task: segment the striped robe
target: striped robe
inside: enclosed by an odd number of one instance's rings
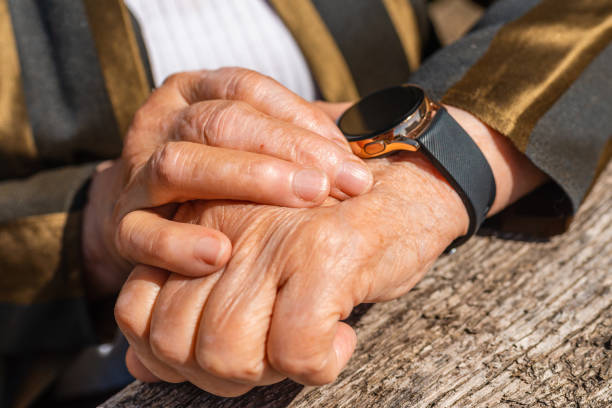
[[[97,162],[118,157],[133,114],[146,99],[152,84],[147,59],[138,29],[121,0],[0,0],[0,273],[0,406],[24,406],[46,388],[74,351],[101,340],[95,312],[105,308],[89,304],[82,289],[81,220],[89,179]],[[488,8],[483,18],[462,39],[436,52],[437,41],[426,15],[424,0],[269,0],[302,49],[322,96],[329,101],[350,101],[379,88],[408,81],[420,85],[436,99],[470,112],[507,137],[550,177],[552,181],[490,221],[493,226],[535,233],[562,233],[612,154],[612,2],[600,0],[499,0]]]

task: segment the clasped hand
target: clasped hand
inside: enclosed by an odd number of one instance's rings
[[[116,294],[134,264],[147,264],[190,276],[199,276],[213,272],[225,264],[231,255],[231,242],[218,230],[171,221],[177,203],[195,199],[229,199],[292,207],[310,207],[320,205],[329,195],[341,199],[368,191],[372,183],[372,175],[363,162],[352,155],[342,135],[333,122],[324,112],[291,92],[272,79],[252,71],[236,68],[226,68],[215,71],[197,71],[173,75],[153,93],[136,114],[125,140],[121,159],[101,164],[93,180],[85,213],[83,246],[90,291],[95,296]]]
[[[110,185],[115,192],[113,204],[98,202],[105,211],[89,208],[90,214],[107,214],[105,241],[106,262],[91,248],[93,270],[117,271],[109,287],[136,264],[122,289],[115,308],[116,320],[131,345],[125,360],[135,377],[147,381],[189,382],[216,395],[232,396],[243,394],[254,386],[275,383],[287,377],[304,384],[324,384],[333,381],[350,358],[356,343],[355,332],[342,321],[358,303],[390,300],[409,291],[451,241],[466,231],[467,216],[459,197],[424,158],[402,155],[371,161],[366,165],[354,156],[331,119],[320,108],[335,116],[339,107],[309,104],[271,80],[248,71],[229,69],[219,71],[182,74],[167,81],[140,110],[127,137],[122,159],[104,168],[94,179],[91,195]],[[221,243],[216,251],[197,252],[203,236]]]

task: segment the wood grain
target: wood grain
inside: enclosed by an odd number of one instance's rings
[[[388,303],[361,306],[352,318],[358,335],[358,347],[349,364],[334,384],[318,388],[302,386],[289,381],[268,387],[255,389],[245,396],[233,399],[215,397],[188,384],[142,384],[137,381],[105,403],[102,407],[352,407],[611,407],[612,400],[612,164],[602,175],[567,233],[545,242],[529,242],[518,237],[477,237],[454,254],[441,258],[427,276],[406,296]]]

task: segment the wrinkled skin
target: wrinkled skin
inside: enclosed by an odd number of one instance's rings
[[[204,276],[224,266],[231,254],[231,244],[225,235],[215,229],[171,221],[177,203],[195,199],[230,199],[292,207],[310,207],[320,205],[330,194],[340,200],[368,191],[372,183],[372,176],[364,163],[353,155],[345,139],[328,115],[272,79],[256,72],[239,68],[223,68],[215,71],[204,70],[175,74],[166,80],[137,112],[126,136],[122,156],[117,160],[103,163],[93,177],[83,221],[83,257],[86,268],[85,281],[89,298],[116,295],[134,265],[140,263],[158,267],[188,276]]]
[[[145,265],[137,265],[122,289],[115,308],[116,319],[131,345],[126,356],[127,367],[135,377],[144,381],[190,382],[211,393],[226,396],[240,395],[257,385],[271,384],[287,377],[304,384],[322,384],[332,382],[346,364],[355,347],[356,337],[352,329],[341,321],[358,303],[384,301],[403,295],[418,282],[446,247],[467,230],[468,217],[459,196],[426,159],[418,154],[402,153],[387,158],[366,161],[375,176],[371,191],[344,201],[328,198],[322,206],[310,208],[289,208],[233,201],[192,201],[179,205],[173,219],[185,225],[199,226],[225,234],[232,243],[232,255],[226,266],[209,276],[193,278]],[[489,214],[495,213],[544,182],[547,178],[504,137],[465,111],[446,106],[449,112],[474,140],[491,165],[497,185],[497,194]],[[314,103],[334,120],[345,108],[347,104],[328,104]]]
[[[347,362],[355,346],[355,332],[342,321],[358,303],[385,301],[402,295],[415,285],[450,242],[465,232],[469,220],[458,196],[425,159],[417,156],[397,155],[391,158],[369,161],[376,181],[373,189],[364,195],[341,202],[330,198],[322,207],[299,209],[231,202],[196,201],[180,205],[175,216],[176,220],[215,228],[227,235],[233,245],[233,254],[225,268],[209,276],[192,279],[151,267],[137,266],[125,285],[116,305],[116,318],[132,347],[127,356],[128,368],[143,380],[188,381],[212,393],[229,396],[242,394],[254,386],[276,382],[286,377],[305,384],[323,384],[333,381]]]

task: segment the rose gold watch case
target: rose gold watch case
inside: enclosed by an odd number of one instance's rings
[[[371,158],[383,156],[398,151],[417,151],[420,146],[416,139],[428,128],[431,121],[441,106],[430,100],[424,92],[424,99],[414,113],[409,116],[400,123],[387,131],[371,138],[350,142],[349,143],[353,152],[358,156],[362,158]]]

